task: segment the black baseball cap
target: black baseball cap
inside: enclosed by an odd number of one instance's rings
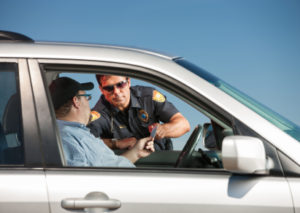
[[[52,100],[55,110],[59,109],[59,108],[70,100],[77,94],[79,90],[91,90],[94,88],[94,84],[91,82],[84,83],[80,83],[70,78],[66,77],[61,77],[51,82],[49,88],[51,95]]]

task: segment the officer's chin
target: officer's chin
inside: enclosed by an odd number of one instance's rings
[[[118,100],[114,100],[112,104],[117,107],[120,106],[124,105],[125,101],[126,100],[120,99]]]

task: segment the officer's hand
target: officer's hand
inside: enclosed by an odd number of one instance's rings
[[[159,140],[165,138],[167,130],[165,126],[162,124],[160,124],[156,123],[157,127],[157,130],[155,139]]]

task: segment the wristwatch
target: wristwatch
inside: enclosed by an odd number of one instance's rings
[[[112,145],[112,149],[116,149],[117,147],[117,139],[116,138],[112,138],[111,141]]]

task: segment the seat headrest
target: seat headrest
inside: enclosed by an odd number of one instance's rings
[[[21,110],[20,99],[19,94],[15,94],[11,96],[6,106],[3,117],[3,128],[4,134],[18,133],[20,131],[21,123]]]

